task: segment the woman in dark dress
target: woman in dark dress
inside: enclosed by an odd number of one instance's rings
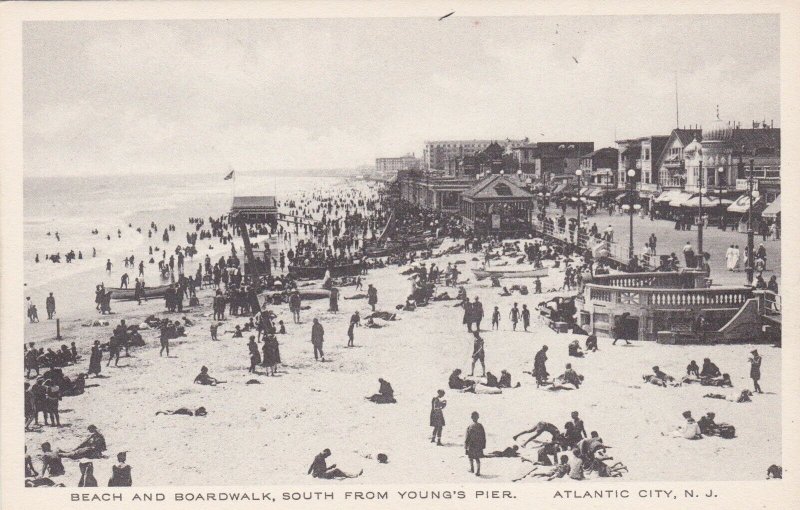
[[[271,375],[275,376],[277,365],[281,363],[279,344],[275,335],[271,334],[266,337],[265,344],[265,352],[268,358],[267,368],[271,368]]]
[[[94,374],[97,376],[99,376],[101,369],[102,352],[100,346],[100,342],[96,340],[92,349],[90,359],[89,367],[87,375]]]
[[[445,393],[443,390],[438,390],[437,396],[432,399],[430,418],[430,426],[433,427],[433,431],[431,439],[431,443],[436,442],[437,445],[442,445],[441,438],[442,430],[445,424],[445,420],[443,414],[443,410],[446,406],[446,401],[442,398]]]
[[[117,454],[118,464],[112,466],[112,475],[108,483],[108,487],[121,487],[132,486],[131,466],[130,466],[125,463],[126,459],[126,452],[121,452]]]

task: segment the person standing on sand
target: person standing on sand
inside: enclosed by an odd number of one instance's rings
[[[512,324],[512,330],[515,331],[516,329],[517,324],[519,320],[519,315],[520,315],[517,302],[516,304],[515,302],[510,312],[510,317]]]
[[[312,336],[311,340],[313,347],[315,360],[321,359],[324,363],[324,353],[322,348],[324,341],[324,329],[321,323],[319,323],[318,319],[314,317],[312,328]]]
[[[443,410],[446,406],[446,402],[443,398],[445,394],[444,390],[437,390],[437,396],[432,399],[430,418],[430,426],[433,427],[433,431],[431,439],[431,442],[441,446],[441,438],[442,430],[445,424],[445,420],[443,414]]]
[[[46,308],[48,319],[53,319],[56,310],[56,306],[54,297],[51,291],[46,299]]]
[[[480,476],[480,460],[483,456],[483,451],[486,446],[486,440],[485,431],[482,425],[478,422],[479,416],[479,412],[471,412],[471,418],[473,422],[467,429],[465,440],[465,450],[470,462],[470,473],[474,472],[476,476]]]
[[[347,347],[354,347],[354,327],[359,326],[360,328],[360,316],[358,312],[359,311],[355,311],[350,319],[348,330],[348,340]]]
[[[472,320],[475,324],[476,328],[475,327],[476,332],[480,330],[480,324],[484,316],[484,312],[482,304],[477,296],[476,296],[472,305]]]
[[[548,349],[548,345],[544,345],[537,353],[534,360],[534,367],[532,373],[536,380],[538,387],[544,384],[549,375],[546,369],[546,365],[545,364],[548,359],[546,353]]]
[[[754,387],[754,391],[757,393],[763,393],[760,387],[759,382],[761,376],[761,372],[760,370],[762,359],[757,350],[754,350],[750,352],[753,356],[749,358],[749,362],[751,366],[750,371],[750,377],[753,381]]]
[[[110,274],[113,266],[110,260],[111,259],[107,259],[106,266],[106,271]]]
[[[329,305],[329,312],[338,312],[339,290],[335,287],[332,286],[330,290]]]
[[[289,299],[289,307],[292,314],[293,318],[295,324],[299,324],[300,320],[301,298],[299,294],[299,291],[295,290],[291,295]]]
[[[375,311],[377,302],[378,302],[377,290],[372,284],[368,284],[367,294],[368,298],[368,303],[371,307],[372,311]]]
[[[95,374],[95,376],[99,376],[101,372],[101,368],[102,352],[99,341],[95,340],[92,348],[90,357],[89,368],[86,375]]]
[[[477,331],[473,331],[474,341],[472,357],[472,367],[470,376],[473,376],[476,362],[480,361],[482,368],[482,377],[486,375],[485,366],[485,356],[484,341]]]
[[[530,327],[530,310],[528,309],[526,304],[523,304],[523,307],[521,313],[524,331],[527,332],[529,327]]]
[[[500,315],[499,308],[498,306],[495,306],[494,309],[492,316],[492,330],[499,330]]]

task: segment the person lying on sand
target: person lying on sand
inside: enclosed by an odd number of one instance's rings
[[[326,459],[331,455],[331,451],[326,448],[320,454],[316,455],[309,469],[307,474],[311,474],[313,478],[332,479],[355,478],[363,474],[363,469],[354,475],[348,474],[336,467],[336,463],[328,467],[326,464]]]
[[[515,482],[519,481],[529,476],[546,478],[547,482],[557,478],[562,478],[570,473],[570,467],[568,463],[568,455],[561,455],[559,463],[549,469],[543,469],[541,465],[537,465],[530,471],[521,477],[511,480]]]
[[[375,322],[373,318],[372,319],[371,317],[366,319],[365,323],[365,327],[375,329],[377,329],[385,327],[385,325],[379,324]]]
[[[378,379],[380,385],[379,392],[368,397],[365,397],[366,399],[378,404],[397,403],[393,395],[393,388],[389,382],[381,378]]]
[[[205,408],[201,406],[202,407],[197,408],[194,412],[187,408],[183,407],[176,410],[157,411],[155,414],[158,415],[178,415],[195,416],[202,417],[207,415],[207,412]]]
[[[652,368],[654,374],[649,374],[643,375],[643,380],[651,384],[660,386],[665,387],[668,385],[673,386],[679,386],[681,383],[676,383],[674,377],[668,375],[662,371],[660,369],[657,365]]]
[[[485,458],[513,458],[521,456],[518,451],[520,446],[514,445],[501,450],[496,450],[484,455]]]
[[[209,385],[215,385],[227,382],[225,381],[221,381],[214,378],[209,375],[207,366],[202,366],[199,374],[195,378],[193,382],[196,384]]]
[[[720,378],[711,378],[701,377],[699,381],[701,385],[705,386],[726,387],[733,387],[732,382],[728,373],[724,373]]]
[[[359,293],[352,296],[345,296],[344,299],[349,300],[361,299],[365,299],[369,296],[363,293]]]

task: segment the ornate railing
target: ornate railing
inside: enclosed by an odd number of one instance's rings
[[[589,302],[597,302],[603,304],[615,303],[623,305],[655,307],[660,309],[669,308],[681,309],[699,307],[738,308],[755,295],[754,290],[748,287],[725,287],[702,289],[687,288],[683,289],[662,289],[654,288],[609,286],[586,283],[583,297]]]
[[[691,273],[667,272],[647,272],[645,273],[624,273],[594,276],[590,283],[598,285],[632,288],[638,288],[651,287],[665,289],[687,289],[694,288],[695,284],[695,274]]]

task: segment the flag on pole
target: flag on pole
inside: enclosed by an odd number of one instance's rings
[[[224,180],[230,180],[234,178],[234,170],[231,170],[224,178]]]

